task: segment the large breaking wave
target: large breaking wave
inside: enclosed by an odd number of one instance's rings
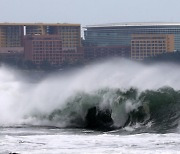
[[[26,72],[1,66],[0,71],[0,100],[1,104],[0,111],[0,124],[2,127],[22,125],[54,126],[59,127],[74,127],[100,129],[110,130],[130,127],[136,130],[165,132],[170,131],[178,131],[180,114],[179,112],[180,108],[180,80],[179,65],[168,63],[162,63],[151,65],[146,65],[122,59],[113,59],[111,60],[89,65],[83,68],[78,69],[65,72],[56,72],[44,77],[38,72]]]

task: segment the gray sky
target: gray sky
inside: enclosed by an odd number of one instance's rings
[[[131,22],[157,22],[155,21],[164,22],[180,22],[180,0],[0,0],[0,22],[45,22],[58,23],[56,22],[63,23],[79,23],[83,25],[87,25],[108,23]]]

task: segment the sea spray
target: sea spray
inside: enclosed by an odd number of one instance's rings
[[[67,72],[52,73],[52,74],[34,83],[31,82],[27,79],[28,77],[19,71],[13,70],[4,66],[0,67],[0,95],[1,103],[0,122],[1,126],[6,125],[26,124],[35,125],[46,125],[63,127],[76,125],[80,126],[84,126],[86,122],[85,117],[89,108],[95,106],[102,110],[108,107],[111,111],[111,116],[116,127],[121,127],[125,125],[131,115],[134,115],[140,110],[140,107],[151,103],[151,98],[149,101],[143,94],[148,94],[148,89],[152,94],[162,87],[167,86],[173,88],[175,93],[179,94],[180,85],[179,78],[180,80],[179,65],[167,63],[169,64],[162,63],[151,65],[146,65],[123,59],[113,59],[106,61],[89,65],[83,68]],[[177,121],[172,125],[176,126],[178,122],[178,114],[172,117]],[[126,93],[134,90],[134,96],[127,96]],[[178,106],[179,98],[171,97],[177,104],[174,106]],[[158,110],[148,107],[152,115],[154,115],[152,110]],[[31,72],[35,74],[35,77],[37,77],[38,72]],[[131,121],[126,124],[128,125],[135,123]],[[150,115],[144,115],[146,119]],[[156,121],[151,117],[152,122]],[[139,122],[135,117],[135,121]],[[157,102],[154,100],[153,104]],[[129,113],[134,112],[133,114]]]

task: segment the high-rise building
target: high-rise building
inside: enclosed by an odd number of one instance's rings
[[[144,58],[156,56],[156,55],[168,52],[173,52],[174,50],[174,34],[134,34],[133,36],[132,34],[131,49],[131,59],[138,60],[143,60]]]
[[[78,50],[81,49],[81,28],[80,24],[64,24],[56,23],[58,24],[44,23],[0,23],[0,51],[5,52],[11,47],[14,52],[17,49],[18,54],[19,48],[23,49],[22,54],[24,52],[25,58],[25,59],[32,60],[35,64],[39,64],[44,60],[51,61],[51,63],[61,63],[63,58],[64,59],[70,59],[65,57],[71,57],[71,62],[73,58],[77,59],[78,55],[82,55],[82,50]],[[36,41],[36,44],[40,46],[42,45],[42,48],[37,49],[34,44]],[[47,41],[49,44],[53,44],[52,48],[50,48],[46,45]],[[58,53],[54,54],[55,50],[61,51],[61,56]],[[47,53],[48,51],[46,50],[52,50]],[[71,56],[72,54],[76,56]],[[32,46],[30,45],[32,42]],[[25,50],[24,50],[24,46],[25,46]],[[62,54],[63,51],[64,54]],[[42,44],[39,43],[41,42]],[[43,54],[46,53],[45,55]]]
[[[173,35],[173,40],[171,45],[174,47],[170,48],[176,51],[180,51],[180,23],[121,23],[119,24],[112,24],[100,25],[86,26],[85,29],[84,33],[85,43],[89,46],[95,46],[100,47],[105,46],[103,47],[114,46],[131,46],[131,42],[133,38],[134,35],[149,35],[151,38],[151,35],[158,35],[162,34],[168,36]],[[165,52],[169,51],[167,47]],[[167,45],[170,43],[165,44]]]
[[[81,38],[80,33],[81,29],[79,24],[27,24],[26,23],[25,28],[26,35],[57,35],[61,36],[62,42],[62,47],[66,50],[70,49],[71,50],[77,50],[75,49],[81,46]]]
[[[29,35],[31,36],[26,36],[24,40],[25,54],[25,60],[29,60],[33,62],[35,64],[39,65],[46,61],[53,65],[58,65],[62,63],[62,44],[61,37],[57,35]]]
[[[10,25],[12,24],[6,25],[2,24],[2,26],[0,23],[0,47],[22,47],[23,45],[23,38],[24,34],[23,27],[19,25],[13,25],[15,24]]]
[[[86,43],[87,43],[98,46],[104,46],[125,45],[130,46],[131,44],[132,35],[135,34],[174,34],[175,50],[180,50],[180,23],[122,23],[120,24],[112,24],[102,25],[86,26],[85,28],[84,35]]]
[[[81,46],[81,38],[80,33],[81,29],[80,24],[64,24],[56,23],[58,24],[39,23],[0,23],[0,47],[12,47],[23,46],[22,41],[23,43],[23,36],[26,35],[60,35],[63,42],[63,47],[67,48],[65,47],[73,48]]]

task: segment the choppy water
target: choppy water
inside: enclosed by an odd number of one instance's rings
[[[39,154],[44,153],[48,154],[51,153],[57,154],[62,153],[146,153],[158,153],[156,154],[163,153],[179,153],[180,149],[180,141],[179,139],[180,135],[176,133],[160,134],[151,134],[147,133],[139,134],[120,134],[117,132],[106,132],[102,133],[99,132],[89,131],[82,129],[65,129],[35,128],[29,127],[31,128],[9,128],[1,129],[0,146],[1,153],[10,153],[10,152]]]
[[[43,73],[33,72],[24,72],[4,66],[0,66],[0,153],[60,153],[179,153],[180,149],[180,133],[179,123],[180,119],[180,78],[179,65],[170,63],[162,63],[151,65],[146,65],[128,61],[123,59],[114,59],[107,61],[90,65],[80,69],[73,70],[66,72],[58,72],[43,76]]]
[[[157,153],[155,154],[163,153],[172,154],[170,153],[178,154],[180,150],[180,135],[176,133],[160,134],[151,134],[147,133],[139,134],[120,134],[117,132],[108,132],[104,133],[89,131],[82,129],[61,129],[39,128],[4,128],[6,129],[1,129],[0,146],[1,153],[6,153],[15,152],[24,154],[28,153],[29,154],[42,154],[40,153],[48,154],[53,153],[51,154],[68,153],[118,153],[137,154],[141,153],[148,154]]]

